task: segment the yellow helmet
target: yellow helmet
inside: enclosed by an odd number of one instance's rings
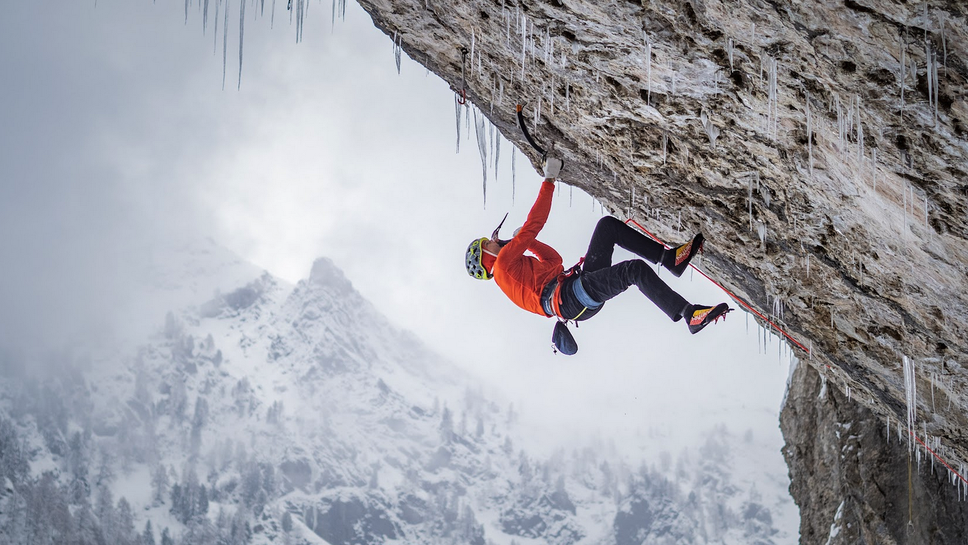
[[[494,276],[482,265],[483,251],[482,244],[490,239],[486,237],[482,237],[471,242],[468,247],[465,256],[465,264],[468,274],[476,279],[485,280],[489,280]]]

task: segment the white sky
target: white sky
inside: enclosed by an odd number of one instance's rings
[[[738,435],[750,427],[774,455],[773,470],[783,472],[777,418],[788,368],[775,340],[761,356],[755,327],[741,312],[693,337],[682,323],[672,323],[633,288],[575,331],[581,350],[572,358],[552,354],[549,343],[553,322],[518,310],[494,284],[470,280],[463,268],[463,253],[471,238],[488,234],[507,211],[506,236],[524,221],[541,179],[518,153],[515,203],[511,199],[511,147],[503,141],[497,182],[489,175],[487,209],[482,208],[481,164],[474,135],[461,134],[461,153],[457,155],[453,97],[446,84],[406,58],[398,76],[390,43],[355,3],[347,6],[347,20],[330,27],[330,5],[311,2],[303,43],[296,45],[283,0],[277,0],[275,28],[264,18],[248,7],[241,90],[238,86],[238,3],[231,1],[226,88],[222,90],[222,36],[213,37],[214,16],[204,35],[198,6],[191,7],[187,25],[181,2],[44,0],[6,5],[0,24],[0,259],[5,280],[0,287],[0,341],[37,342],[86,324],[110,323],[114,287],[129,271],[117,249],[187,236],[209,237],[276,275],[294,282],[306,276],[315,257],[331,256],[364,295],[393,320],[515,402],[542,446],[597,433],[631,452],[657,442],[674,451],[724,419]],[[568,186],[562,186],[541,239],[558,249],[567,264],[581,256],[600,213],[589,197],[576,191],[570,207]],[[726,299],[720,291],[688,274],[671,284],[692,302],[712,304]]]

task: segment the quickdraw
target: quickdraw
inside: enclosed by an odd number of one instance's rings
[[[457,96],[457,101],[459,105],[465,105],[467,101],[465,71],[467,54],[468,56],[468,51],[466,47],[461,47],[460,50],[462,56],[461,73],[461,85],[460,89],[456,89],[455,92]]]

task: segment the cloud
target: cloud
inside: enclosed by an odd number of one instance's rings
[[[202,230],[201,214],[187,197],[190,180],[158,176],[182,155],[190,141],[178,141],[170,129],[173,120],[157,116],[157,100],[168,92],[175,98],[194,75],[192,67],[146,66],[141,52],[152,50],[141,32],[120,23],[132,14],[128,9],[106,10],[66,3],[55,12],[41,4],[25,3],[9,6],[0,25],[0,105],[0,196],[0,254],[3,263],[0,287],[0,343],[55,346],[71,339],[102,334],[113,328],[113,314],[128,295],[121,288],[133,273],[127,258],[131,249],[181,232]],[[197,124],[186,122],[184,129],[199,134]]]

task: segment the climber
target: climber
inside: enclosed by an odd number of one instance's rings
[[[543,181],[537,198],[523,226],[507,241],[498,238],[500,226],[489,237],[482,237],[471,242],[466,251],[466,268],[470,276],[483,280],[494,279],[503,292],[519,307],[536,314],[559,319],[553,339],[557,348],[568,355],[577,351],[577,346],[564,324],[569,321],[583,321],[597,314],[605,302],[634,285],[675,322],[685,317],[689,332],[695,334],[731,310],[725,302],[712,307],[691,304],[662,281],[646,262],[659,263],[677,277],[681,276],[703,244],[703,234],[697,234],[692,241],[677,247],[668,249],[613,217],[602,217],[594,230],[585,257],[567,273],[563,270],[561,257],[553,248],[535,239],[548,218],[553,197],[554,185],[563,163],[559,158],[551,157],[546,160]],[[613,248],[617,245],[645,259],[634,259],[612,265]],[[570,350],[559,345],[563,334],[567,344],[575,345]],[[524,255],[529,250],[534,256]]]

